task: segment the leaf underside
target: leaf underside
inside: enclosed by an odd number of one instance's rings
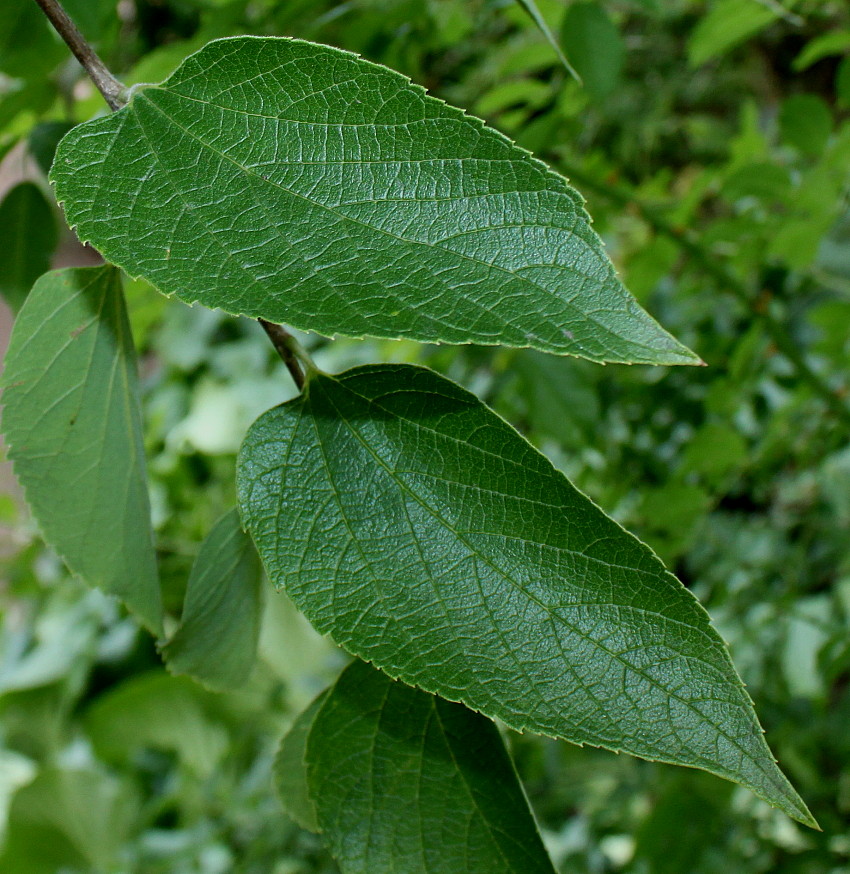
[[[511,727],[706,770],[742,784],[801,821],[811,822],[810,814],[773,761],[749,699],[705,611],[650,550],[606,516],[515,431],[467,391],[424,368],[396,365],[358,368],[339,377],[315,376],[302,397],[267,412],[251,427],[239,455],[237,478],[240,511],[273,583],[284,588],[317,629],[392,676],[500,719]]]
[[[256,551],[249,537],[242,530],[236,510],[230,510],[215,524],[202,545],[189,577],[180,626],[162,650],[169,671],[176,674],[188,674],[215,692],[237,689],[248,679],[255,662],[262,614],[262,573]]]
[[[240,37],[214,41],[186,60],[163,85],[140,88],[120,112],[79,125],[61,142],[51,176],[70,223],[113,263],[188,301],[331,335],[402,337],[428,342],[499,344],[576,355],[599,361],[692,364],[699,360],[648,316],[620,283],[577,193],[566,181],[483,123],[432,97],[398,73],[338,49],[292,39]]]
[[[108,267],[57,270],[38,279],[16,320],[6,359],[3,421],[11,461],[45,539],[83,581],[120,597],[153,633],[162,633],[161,605],[146,480],[135,357],[118,270]]]
[[[304,752],[307,788],[314,803],[318,827],[345,874],[554,874],[511,761],[495,724],[478,713],[394,681],[360,661],[352,664],[319,702],[309,725]]]

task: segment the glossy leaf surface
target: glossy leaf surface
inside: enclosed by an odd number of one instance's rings
[[[110,267],[59,270],[45,275],[35,284],[17,318],[6,359],[4,429],[15,471],[46,540],[85,582],[116,595],[155,633],[161,633],[161,601],[152,533],[142,440],[135,355],[118,271]]]
[[[506,423],[465,390],[426,369],[397,365],[357,368],[337,378],[321,375],[310,381],[306,395],[265,413],[250,429],[240,454],[237,476],[240,510],[273,582],[284,588],[317,628],[354,653],[411,684],[464,703],[513,727],[707,770],[743,784],[804,822],[809,813],[773,762],[745,690],[703,608],[647,548],[598,509]]]
[[[479,714],[393,680],[360,661],[348,668],[320,704],[310,729],[306,747],[307,779],[321,832],[345,874],[554,874],[545,851],[512,764],[495,724]]]
[[[403,337],[432,342],[503,344],[577,355],[600,361],[696,364],[697,358],[660,328],[622,287],[584,209],[582,198],[559,176],[483,123],[431,97],[400,74],[340,50],[298,40],[244,37],[214,41],[189,58],[162,86],[140,87],[123,110],[76,127],[60,145],[51,175],[70,223],[111,261],[184,299],[329,335]]]
[[[180,626],[162,650],[168,669],[174,674],[187,674],[216,692],[237,689],[246,681],[254,665],[262,615],[262,573],[256,551],[249,537],[242,530],[237,512],[233,509],[218,521],[204,541],[192,569],[186,592]]]

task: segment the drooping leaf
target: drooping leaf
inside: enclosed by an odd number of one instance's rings
[[[38,186],[31,182],[22,182],[10,190],[0,205],[0,294],[15,312],[20,308],[36,279],[50,268],[50,261],[57,242],[57,227],[51,207]]]
[[[562,43],[576,68],[586,89],[594,99],[602,100],[610,95],[616,88],[621,74],[625,56],[625,46],[618,30],[607,14],[601,3],[583,1],[569,5],[562,26]]]
[[[522,7],[532,20],[541,33],[553,49],[564,67],[576,80],[581,81],[581,77],[567,58],[564,53],[563,49],[542,14],[535,0],[517,0],[518,4]]]
[[[11,460],[42,533],[71,569],[88,583],[118,596],[156,634],[161,633],[161,602],[151,526],[142,441],[135,356],[118,271],[111,267],[60,270],[44,275],[34,286],[16,320],[6,358],[3,422]]]
[[[406,337],[422,341],[526,346],[598,360],[655,363],[694,363],[698,360],[657,325],[622,287],[578,196],[565,180],[478,120],[432,97],[401,75],[340,50],[297,40],[242,37],[214,41],[186,60],[164,84],[136,89],[126,108],[75,128],[61,143],[51,175],[70,223],[111,261],[184,299],[331,335]]]
[[[541,841],[511,761],[494,724],[479,714],[393,680],[360,661],[345,670],[316,712],[307,741],[307,780],[321,832],[345,874],[554,874]]]
[[[162,649],[168,669],[174,674],[188,674],[216,692],[239,688],[247,679],[254,665],[262,615],[262,574],[256,551],[249,537],[242,531],[237,511],[233,510],[223,516],[212,529],[203,544],[192,569],[186,593],[180,627]]]
[[[267,412],[251,427],[239,456],[237,482],[241,513],[273,582],[284,588],[320,631],[330,633],[340,645],[408,683],[464,703],[513,727],[707,770],[743,784],[803,822],[812,822],[807,810],[774,763],[748,697],[703,608],[647,548],[600,511],[511,428],[469,393],[426,369],[399,365],[357,368],[337,378],[321,375],[312,379],[304,396]]]
[[[274,771],[275,788],[287,815],[306,830],[317,833],[321,830],[316,815],[315,806],[308,787],[306,755],[308,738],[316,715],[329,694],[329,690],[325,690],[299,715],[282,740],[275,762]]]

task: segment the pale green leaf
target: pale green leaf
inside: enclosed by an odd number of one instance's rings
[[[0,204],[0,294],[15,312],[19,309],[36,279],[50,268],[50,262],[58,237],[56,223],[50,205],[37,185],[31,182],[23,182],[11,189]]]
[[[240,453],[237,476],[240,510],[273,582],[283,587],[321,633],[330,633],[339,644],[406,682],[465,704],[510,726],[663,761],[701,768],[741,783],[803,822],[812,822],[806,808],[775,765],[747,695],[704,610],[649,549],[607,517],[514,430],[465,390],[425,369],[402,365],[361,367],[338,377],[315,375],[302,397],[267,412],[251,428]]]
[[[319,706],[307,739],[307,781],[323,836],[346,874],[554,874],[542,844],[514,768],[495,725],[480,714],[397,682],[359,661],[346,670]]]
[[[688,43],[688,56],[691,66],[698,66],[728,51],[736,45],[752,36],[777,19],[782,11],[781,7],[777,8],[774,4],[757,0],[716,0],[691,33]]]
[[[283,807],[289,817],[304,829],[316,833],[321,830],[316,817],[316,811],[307,782],[306,752],[308,739],[316,715],[330,692],[326,690],[314,699],[308,707],[299,715],[282,740],[274,765],[274,784]]]
[[[696,364],[697,358],[660,328],[621,285],[577,193],[562,178],[478,120],[432,97],[401,75],[337,49],[292,39],[242,37],[214,41],[192,56],[162,85],[137,88],[125,109],[77,127],[61,142],[51,176],[70,223],[111,261],[186,300],[326,334],[367,335],[434,342],[504,344],[611,361]]]
[[[6,357],[3,425],[16,473],[44,537],[83,581],[120,597],[154,633],[161,633],[161,603],[147,491],[135,357],[118,271],[110,267],[59,270],[45,275],[35,284],[17,318]]]
[[[242,530],[237,512],[233,510],[223,516],[212,529],[202,545],[189,577],[180,626],[162,650],[168,669],[174,674],[187,674],[216,692],[237,689],[247,680],[255,663],[262,613],[262,573],[255,549],[250,539]]]

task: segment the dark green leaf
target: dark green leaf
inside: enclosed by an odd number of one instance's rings
[[[579,2],[569,6],[562,27],[562,42],[590,95],[596,99],[604,99],[615,90],[621,74],[625,53],[625,48],[618,30],[599,3],[595,2]]]
[[[49,121],[37,125],[29,134],[28,143],[29,151],[45,174],[49,173],[59,141],[74,126],[67,122]]]
[[[31,182],[23,182],[12,188],[0,204],[0,285],[0,294],[14,311],[20,309],[35,280],[50,268],[50,261],[57,242],[57,231],[56,222],[50,205],[37,185]]]
[[[179,629],[162,649],[168,669],[175,674],[188,674],[216,692],[239,688],[247,679],[254,665],[262,613],[262,573],[255,549],[250,539],[242,530],[236,510],[232,510],[219,520],[203,543],[190,575]]]
[[[526,441],[471,394],[426,369],[397,365],[357,368],[337,378],[319,375],[310,380],[306,394],[263,415],[251,428],[240,453],[237,475],[240,510],[273,582],[284,588],[321,633],[329,632],[340,645],[408,683],[464,703],[513,727],[707,770],[743,784],[804,823],[813,820],[773,761],[746,693],[703,608],[647,548],[600,511]]]
[[[246,37],[214,41],[186,61],[163,85],[140,88],[123,110],[77,127],[61,142],[51,176],[70,223],[113,262],[184,299],[331,335],[406,337],[423,341],[527,346],[599,360],[656,363],[695,363],[698,359],[660,328],[622,287],[576,193],[565,180],[481,122],[437,100],[399,74],[340,50],[296,40]]]
[[[17,475],[46,540],[58,551],[72,571],[91,584],[119,596],[154,633],[161,633],[161,603],[150,518],[142,441],[135,356],[118,271],[110,267],[64,270],[46,274],[34,286],[17,318],[6,359],[4,429]]]
[[[832,128],[832,117],[829,107],[821,98],[813,94],[796,94],[783,101],[779,116],[780,128],[783,140],[805,154],[815,156],[822,152],[829,138]]]
[[[307,742],[308,783],[323,836],[346,874],[554,874],[509,757],[494,723],[468,709],[398,683],[359,661],[344,672],[316,713]]]

